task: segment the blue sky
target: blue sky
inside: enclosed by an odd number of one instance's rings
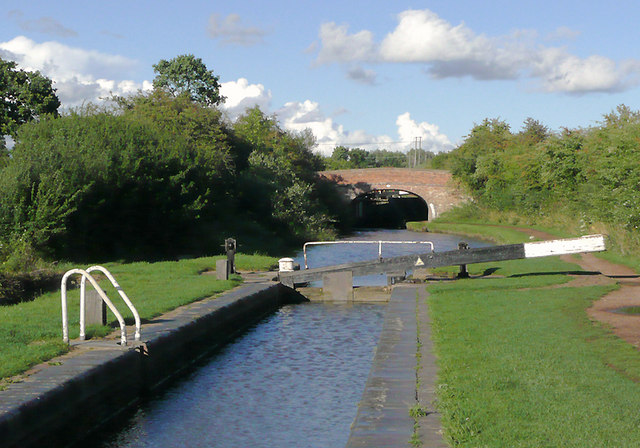
[[[624,0],[614,2],[578,1],[370,1],[195,1],[28,1],[4,0],[0,20],[0,57],[16,61],[23,69],[38,70],[53,79],[64,107],[74,107],[112,93],[125,94],[148,88],[153,78],[153,63],[187,53],[194,54],[219,76],[230,121],[248,106],[259,105],[265,112],[276,115],[284,127],[294,130],[311,129],[318,139],[318,152],[329,153],[337,145],[406,150],[421,136],[423,149],[447,151],[463,140],[475,123],[487,118],[502,118],[517,132],[527,117],[535,118],[554,130],[592,126],[621,103],[640,110],[640,1]]]

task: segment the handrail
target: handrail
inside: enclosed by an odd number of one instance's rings
[[[67,286],[66,284],[69,277],[74,274],[79,274],[89,279],[90,282],[94,288],[116,317],[120,325],[121,333],[121,345],[125,347],[127,343],[126,330],[124,319],[118,311],[94,278],[85,270],[81,269],[72,269],[67,271],[62,278],[61,285],[62,318],[63,334],[63,340],[65,343],[69,343],[68,321],[67,310]],[[83,321],[85,319],[81,317]]]
[[[434,250],[434,246],[432,242],[428,241],[385,241],[381,240],[377,241],[355,240],[345,240],[341,241],[326,241],[306,242],[303,246],[303,250],[305,269],[308,269],[307,258],[307,254],[306,250],[307,246],[316,245],[343,244],[378,244],[378,258],[382,260],[382,244],[425,244],[430,245],[432,253]]]
[[[115,279],[113,275],[105,268],[103,266],[95,265],[86,269],[86,272],[89,273],[97,270],[103,273],[111,282],[114,288],[116,289],[123,300],[129,308],[134,316],[136,328],[134,338],[137,342],[141,337],[141,320],[138,312],[122,288]],[[85,287],[86,279],[83,275],[81,282],[80,289],[80,339],[84,341],[85,335],[85,305],[86,301],[85,292]]]

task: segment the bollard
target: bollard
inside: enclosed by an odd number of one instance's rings
[[[279,260],[279,271],[284,272],[289,272],[294,270],[294,260],[291,258],[283,258]]]
[[[85,325],[107,325],[107,306],[96,290],[89,290],[85,292],[85,301],[86,299],[85,308]]]
[[[279,267],[279,272],[290,272],[294,271],[294,260],[291,258],[283,258],[278,261]],[[284,285],[295,289],[295,285],[293,279],[289,278],[290,279],[280,279],[281,283]]]
[[[465,278],[469,278],[469,274],[467,270],[467,265],[465,264],[461,264],[460,266],[460,270],[457,276],[457,278],[461,279]],[[464,242],[460,242],[458,245],[458,249],[461,251],[470,249],[468,243]]]
[[[228,260],[225,259],[221,259],[216,261],[216,278],[219,280],[229,280]]]

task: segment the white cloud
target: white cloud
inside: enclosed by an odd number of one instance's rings
[[[244,78],[240,78],[236,81],[225,82],[221,83],[220,93],[227,98],[222,106],[227,112],[231,119],[235,119],[244,112],[248,108],[258,106],[264,111],[269,109],[272,96],[270,91],[265,89],[262,84],[249,84],[248,80]]]
[[[454,146],[446,135],[441,133],[437,125],[426,122],[422,122],[418,123],[412,119],[409,112],[407,112],[398,116],[396,123],[398,130],[399,141],[414,141],[418,136],[421,140],[421,148],[436,153],[453,149]]]
[[[111,94],[123,95],[135,92],[139,89],[149,89],[151,84],[147,81],[140,83],[125,79],[128,75],[132,75],[137,67],[137,62],[122,56],[102,53],[94,50],[86,50],[61,44],[55,41],[40,43],[36,42],[23,36],[19,36],[9,41],[0,43],[0,56],[16,62],[21,68],[31,71],[39,70],[43,74],[53,80],[58,95],[64,107],[74,107],[89,101],[94,102]]]
[[[413,62],[436,61],[447,61],[465,59],[470,59],[490,53],[493,47],[488,39],[482,36],[477,36],[463,24],[454,26],[429,10],[418,11],[414,10],[409,10],[399,14],[399,23],[395,30],[387,35],[380,46],[380,56],[382,60],[390,62]]]
[[[237,14],[229,14],[226,18],[222,19],[218,14],[212,14],[209,19],[209,22],[207,30],[210,37],[215,38],[221,38],[223,43],[228,44],[253,45],[262,42],[264,35],[266,35],[266,31],[257,27],[243,26],[241,17]]]
[[[351,35],[347,34],[347,25],[338,25],[333,22],[322,24],[320,30],[320,37],[322,45],[317,58],[318,63],[365,61],[375,58],[377,51],[373,39],[373,34],[368,31],[362,31]]]
[[[613,92],[622,90],[636,82],[634,72],[637,76],[640,63],[631,61],[619,66],[611,59],[596,55],[585,58],[581,58],[571,55],[560,49],[547,49],[539,53],[538,60],[533,69],[537,76],[541,77],[543,89],[549,92],[583,93],[588,92]]]
[[[317,144],[315,151],[324,155],[330,155],[335,147],[339,145],[356,146],[366,149],[375,149],[392,140],[389,136],[373,136],[361,130],[351,131],[346,131],[343,126],[334,122],[333,118],[324,116],[318,103],[308,100],[302,102],[288,102],[275,113],[285,129],[299,132],[309,128],[316,138]]]
[[[435,78],[461,77],[468,76],[478,80],[517,79],[531,77],[547,92],[581,93],[622,91],[639,83],[640,61],[636,60],[626,61],[620,64],[604,56],[594,55],[584,58],[570,54],[562,48],[546,47],[536,43],[537,33],[527,30],[518,30],[508,36],[489,37],[477,34],[463,23],[455,26],[429,10],[408,10],[398,14],[398,25],[378,44],[370,31],[363,30],[353,34],[348,33],[347,25],[338,26],[334,23],[324,23],[320,29],[320,46],[316,60],[317,64],[346,63],[350,78],[360,81],[361,77],[353,76],[353,64],[361,62],[376,63],[405,63],[424,64],[429,74]],[[567,28],[558,28],[553,38],[574,39],[578,34]]]
[[[442,134],[437,126],[426,122],[416,123],[407,112],[399,116],[396,122],[397,128],[397,138],[384,135],[372,135],[362,130],[346,131],[342,125],[338,124],[331,117],[327,117],[322,113],[318,103],[308,100],[303,102],[290,102],[275,113],[286,129],[299,132],[310,128],[317,140],[316,152],[326,155],[330,155],[335,147],[340,145],[354,147],[358,147],[369,150],[384,149],[399,151],[405,151],[412,147],[416,137],[422,137],[422,148],[435,152],[448,151],[454,147],[446,135]]]

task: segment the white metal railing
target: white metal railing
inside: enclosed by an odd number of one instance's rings
[[[98,271],[102,272],[109,280],[133,314],[135,321],[135,331],[134,340],[140,340],[141,334],[141,319],[136,309],[122,288],[117,282],[112,274],[104,267],[96,265],[97,266],[92,266],[86,269],[87,273]],[[84,275],[81,280],[80,291],[80,339],[85,339],[85,302],[86,304],[85,289],[86,278]]]
[[[92,266],[86,270],[80,269],[72,269],[66,272],[62,278],[61,287],[62,320],[63,332],[63,342],[69,343],[68,317],[67,306],[67,282],[70,276],[75,274],[82,275],[80,293],[80,339],[85,339],[85,324],[86,282],[87,278],[98,294],[115,316],[119,323],[121,332],[121,346],[127,346],[126,324],[122,316],[95,279],[89,272],[98,270],[104,273],[111,282],[132,312],[136,322],[136,328],[135,339],[140,340],[140,318],[138,312],[110,272],[103,267],[99,266]]]
[[[382,244],[425,244],[430,246],[432,252],[434,252],[434,246],[432,242],[428,241],[377,241],[355,240],[345,240],[343,241],[324,241],[308,242],[303,245],[303,250],[305,269],[308,269],[307,258],[307,246],[318,245],[345,244],[378,244],[378,258],[382,260]]]

